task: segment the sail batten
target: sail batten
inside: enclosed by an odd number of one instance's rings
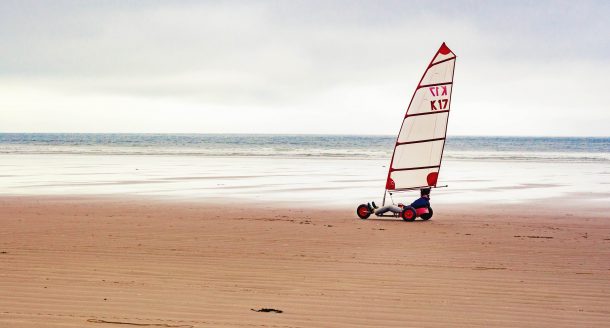
[[[446,132],[451,102],[456,55],[443,43],[427,67],[414,92],[404,117],[396,141],[386,183],[386,190],[405,190],[429,187],[436,187],[446,138]]]
[[[418,89],[429,87],[439,86],[446,85],[450,85],[453,83],[451,82],[442,82],[444,83],[439,83],[423,85],[418,86]]]
[[[441,111],[430,112],[418,113],[411,114],[407,113],[405,116],[406,119],[406,117],[419,116],[423,115],[440,114],[450,112],[447,110],[443,110]]]
[[[435,165],[431,166],[427,166],[417,167],[413,167],[398,169],[392,169],[392,171],[401,171],[414,170],[429,169],[434,168],[438,168],[441,166],[439,165]]]
[[[430,66],[432,66],[443,63],[444,62],[451,60],[456,58],[457,57],[453,57],[451,58],[443,59],[443,60],[430,64]]]
[[[446,138],[435,138],[433,139],[426,139],[414,141],[400,142],[397,143],[397,147],[399,145],[411,144],[416,143],[426,142],[435,141],[443,140]]]

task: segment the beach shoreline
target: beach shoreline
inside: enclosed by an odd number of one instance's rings
[[[157,198],[108,196],[0,196],[0,220],[3,226],[0,242],[0,290],[0,324],[13,327],[103,327],[121,324],[164,325],[168,327],[238,327],[249,325],[292,327],[398,326],[445,327],[478,326],[511,327],[535,324],[541,327],[598,327],[608,324],[610,226],[607,211],[566,206],[566,201],[531,203],[519,208],[511,205],[463,206],[432,202],[436,213],[431,221],[406,223],[400,220],[359,220],[349,207],[283,206],[277,202],[162,200]],[[278,309],[283,313],[252,311],[263,308]]]

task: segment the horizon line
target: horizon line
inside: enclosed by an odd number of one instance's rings
[[[144,135],[232,135],[255,136],[347,136],[370,137],[396,137],[396,134],[343,134],[321,133],[250,133],[228,132],[224,133],[216,132],[205,133],[203,132],[4,132],[0,131],[0,135],[13,134],[53,134],[94,135],[96,134],[101,135]],[[478,135],[454,135],[448,134],[447,137],[482,137],[529,138],[610,138],[610,135],[604,136],[580,135],[488,135],[484,134]]]

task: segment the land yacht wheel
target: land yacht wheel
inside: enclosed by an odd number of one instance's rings
[[[428,207],[428,213],[422,214],[420,217],[424,220],[429,220],[433,215],[433,211],[431,207]]]
[[[357,207],[357,211],[356,212],[359,218],[362,219],[367,219],[371,214],[371,212],[369,210],[367,205],[366,204],[362,204]]]
[[[403,211],[401,216],[404,221],[406,221],[410,222],[415,220],[417,214],[416,213],[415,209],[411,207],[406,207]]]

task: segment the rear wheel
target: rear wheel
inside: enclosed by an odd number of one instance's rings
[[[401,216],[404,221],[408,221],[410,222],[415,220],[417,214],[416,213],[415,209],[411,207],[406,207],[403,211]]]
[[[424,220],[429,220],[433,215],[433,211],[431,207],[428,207],[428,213],[422,214],[420,217]]]
[[[357,207],[357,211],[356,212],[359,218],[362,219],[367,219],[371,214],[369,210],[367,205],[363,204],[362,204]]]

